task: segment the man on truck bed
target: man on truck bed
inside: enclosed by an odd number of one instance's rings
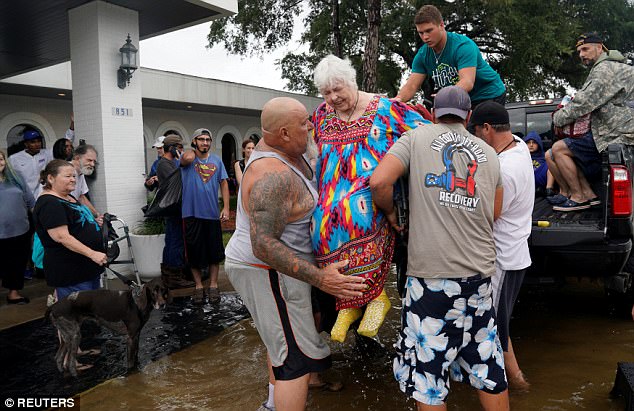
[[[506,89],[499,75],[483,58],[478,47],[474,41],[463,35],[446,31],[442,15],[434,5],[425,5],[418,10],[415,16],[414,21],[418,34],[424,43],[417,53],[412,63],[412,73],[395,98],[399,101],[408,101],[416,94],[427,77],[432,77],[436,90],[453,85],[459,86],[469,93],[473,109],[482,101],[493,100],[504,105],[506,98]]]
[[[634,98],[634,67],[627,65],[624,57],[618,50],[608,50],[597,33],[592,32],[581,35],[576,44],[576,48],[584,65],[592,68],[583,86],[576,94],[573,100],[553,115],[553,125],[560,127],[571,123],[583,115],[591,112],[591,130],[593,139],[587,138],[574,139],[568,138],[556,142],[552,148],[551,156],[546,155],[549,168],[558,182],[562,182],[570,188],[568,201],[552,208],[559,211],[571,211],[585,209],[599,202],[586,179],[600,171],[601,158],[599,153],[605,151],[610,143],[634,144],[634,109],[632,105]],[[576,169],[575,159],[581,170]]]

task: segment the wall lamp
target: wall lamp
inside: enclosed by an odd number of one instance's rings
[[[138,68],[137,63],[137,54],[138,50],[131,42],[130,35],[128,34],[126,42],[119,50],[121,54],[121,64],[118,70],[118,87],[123,89],[130,84],[130,80],[132,77],[132,73]]]

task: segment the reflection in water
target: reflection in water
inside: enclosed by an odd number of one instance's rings
[[[41,396],[46,397],[70,397],[87,390],[104,381],[117,378],[113,381],[125,380],[122,376],[126,374],[126,338],[90,322],[86,322],[82,327],[82,349],[99,347],[102,351],[101,356],[80,357],[81,362],[94,364],[93,368],[79,374],[78,378],[62,375],[56,368],[54,356],[58,346],[56,331],[50,322],[39,319],[0,332],[0,393],[5,397]],[[196,309],[189,303],[183,302],[170,304],[161,312],[153,311],[140,336],[139,359],[141,366],[158,364],[158,368],[146,367],[140,374],[146,374],[146,369],[159,376],[171,371],[168,367],[161,370],[160,365],[165,363],[158,360],[191,345],[200,342],[247,317],[248,313],[235,293],[225,293],[222,297],[222,303],[217,307],[207,306],[203,309]],[[207,370],[200,368],[201,374]]]
[[[624,402],[607,399],[614,380],[617,361],[634,361],[634,332],[631,321],[621,317],[610,316],[602,287],[596,284],[576,283],[559,290],[529,287],[522,292],[511,326],[514,346],[521,365],[532,385],[531,393],[511,395],[511,409],[516,410],[622,410]],[[141,410],[255,410],[266,397],[267,374],[265,368],[265,350],[251,322],[248,318],[218,334],[184,350],[150,363],[139,372],[112,380],[82,395],[81,404],[84,409],[97,410],[128,409]],[[401,307],[392,283],[387,289],[394,307],[377,337],[384,349],[357,350],[352,333],[345,344],[332,344],[334,367],[324,375],[326,379],[344,381],[345,389],[338,393],[312,391],[309,397],[308,410],[369,410],[414,409],[414,402],[406,399],[399,391],[391,370],[392,347],[399,323],[398,311]],[[449,399],[449,410],[480,410],[475,391],[466,385],[453,383]]]

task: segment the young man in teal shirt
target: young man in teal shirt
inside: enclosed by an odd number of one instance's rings
[[[473,108],[483,101],[493,100],[501,104],[505,103],[505,87],[498,73],[494,71],[483,58],[477,45],[470,39],[463,35],[446,31],[441,13],[434,5],[424,5],[417,13],[415,17],[415,24],[419,35],[425,44],[418,51],[413,61],[412,68],[412,73],[395,98],[400,101],[408,101],[417,93],[427,76],[431,76],[435,84],[436,90],[453,85],[459,86],[469,93]]]

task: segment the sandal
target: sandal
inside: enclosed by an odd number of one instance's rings
[[[309,384],[308,388],[311,389],[317,390],[318,389],[325,391],[332,392],[337,392],[341,391],[344,387],[342,382],[338,381],[331,382],[323,381],[319,383],[317,383]]]
[[[30,299],[26,297],[22,297],[15,299],[9,299],[7,295],[6,301],[7,299],[7,304],[22,305],[30,303]]]
[[[589,202],[576,202],[570,199],[567,200],[567,201],[561,204],[553,206],[553,210],[556,211],[567,212],[574,211],[578,211],[582,210],[589,209],[591,206]]]
[[[556,194],[556,195],[546,197],[547,202],[551,204],[552,205],[557,205],[562,204],[568,201],[568,197],[565,196],[560,194]]]

